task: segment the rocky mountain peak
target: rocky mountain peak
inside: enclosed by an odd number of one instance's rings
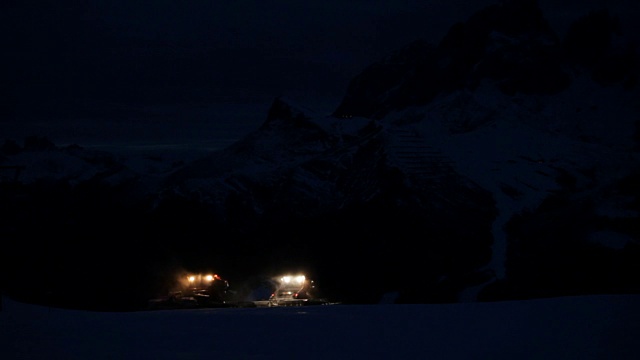
[[[277,122],[284,123],[291,125],[297,124],[300,125],[304,124],[311,116],[307,115],[308,110],[303,109],[303,107],[295,104],[294,101],[285,96],[276,97],[268,111],[267,118],[261,127],[275,127]]]

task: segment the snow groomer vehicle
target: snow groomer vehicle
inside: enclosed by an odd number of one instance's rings
[[[330,303],[325,299],[317,296],[317,290],[313,280],[307,279],[305,275],[286,275],[278,278],[276,289],[271,295],[267,303],[268,307],[283,306],[296,306],[319,305],[325,305]]]
[[[179,280],[179,289],[172,291],[165,296],[149,300],[148,305],[149,309],[155,310],[160,309],[177,309],[194,308],[217,307],[230,307],[243,306],[244,302],[239,302],[235,297],[235,293],[229,290],[229,283],[216,274],[188,274]]]

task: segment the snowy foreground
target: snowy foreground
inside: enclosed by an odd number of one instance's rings
[[[623,296],[590,296],[493,303],[471,303],[444,305],[337,305],[290,308],[257,308],[174,310],[121,313],[106,313],[58,309],[25,304],[5,298],[0,316],[0,359],[303,359],[609,359],[640,359],[640,295]]]

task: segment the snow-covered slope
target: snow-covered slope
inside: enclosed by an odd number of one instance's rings
[[[0,357],[7,359],[177,359],[274,359],[284,355],[303,356],[307,359],[425,359],[564,359],[571,358],[632,360],[640,355],[637,344],[639,313],[637,295],[621,296],[592,296],[483,304],[422,305],[345,305],[298,308],[207,309],[142,312],[97,312],[69,310],[25,304],[6,298],[0,316]]]
[[[592,96],[597,90],[592,83],[580,78],[568,89],[560,95],[535,97],[507,96],[490,87],[482,87],[472,92],[460,92],[438,98],[426,106],[414,107],[388,115],[382,120],[403,125],[390,125],[391,133],[413,133],[420,145],[413,148],[416,157],[426,157],[436,153],[450,163],[457,172],[490,191],[496,202],[498,214],[493,223],[494,240],[491,266],[499,279],[505,276],[507,238],[504,227],[513,216],[524,211],[535,211],[545,199],[564,190],[559,178],[562,174],[573,177],[576,187],[591,192],[613,185],[621,179],[637,171],[640,164],[638,153],[633,150],[632,121],[619,123],[608,121],[608,116],[614,116],[618,119],[633,120],[637,115],[630,94],[620,88],[604,89],[598,101],[591,101],[580,95],[587,86]],[[471,131],[457,132],[460,123],[475,125],[480,124]],[[637,210],[626,210],[627,216],[636,218],[640,215]],[[612,214],[611,202],[604,202],[607,214]],[[413,119],[410,124],[402,124],[407,117]],[[522,102],[536,102],[534,108]],[[397,159],[400,166],[405,165],[403,159]],[[595,212],[605,211],[599,205]],[[592,110],[577,111],[580,107]],[[401,136],[394,141],[404,141]],[[626,205],[621,202],[614,207]],[[638,242],[630,237],[628,241]],[[592,106],[584,106],[585,101]]]

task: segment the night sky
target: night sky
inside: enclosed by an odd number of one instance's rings
[[[17,140],[27,135],[49,136],[56,143],[113,143],[143,139],[152,142],[184,141],[218,131],[226,131],[225,137],[231,140],[261,124],[274,97],[286,95],[319,114],[330,114],[339,104],[351,79],[371,63],[419,38],[437,44],[453,24],[463,21],[495,0],[438,0],[312,1],[265,1],[243,0],[231,2],[204,1],[182,2],[165,0],[143,1],[113,0],[8,0],[0,5],[0,43],[3,50],[2,83],[0,101],[0,134]],[[634,15],[639,13],[640,4],[633,0],[601,1],[597,0],[556,2],[541,0],[539,5],[556,30],[562,34],[570,20],[602,6],[617,9],[623,25],[634,26]]]
[[[183,2],[165,0],[143,1],[114,0],[104,1],[79,0],[37,1],[16,1],[3,2],[0,21],[4,63],[1,125],[7,135],[20,134],[18,124],[37,124],[46,135],[59,136],[53,128],[70,122],[81,123],[86,132],[78,132],[76,137],[81,137],[94,125],[122,121],[137,122],[152,110],[156,116],[145,124],[147,131],[153,131],[153,121],[175,122],[178,114],[183,125],[191,115],[207,122],[206,115],[191,112],[196,107],[229,113],[229,105],[238,106],[262,119],[275,96],[286,95],[320,113],[327,114],[333,111],[342,97],[350,79],[368,65],[382,56],[418,38],[438,42],[452,24],[452,19],[463,20],[492,1],[400,1],[388,0],[366,1],[263,1],[243,0],[232,2],[203,1]]]

